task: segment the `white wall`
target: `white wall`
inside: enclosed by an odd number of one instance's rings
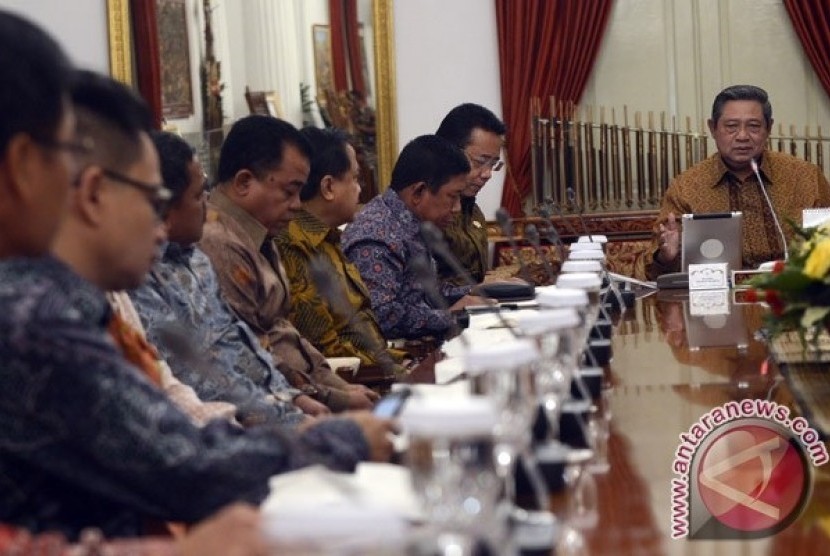
[[[610,20],[607,34],[582,103],[617,107],[617,122],[621,121],[622,105],[628,105],[630,122],[635,111],[654,111],[656,116],[662,111],[678,117],[684,130],[686,116],[691,117],[693,130],[701,128],[709,116],[714,95],[727,86],[742,83],[754,84],[766,89],[770,96],[775,122],[774,135],[782,123],[787,134],[792,123],[800,134],[808,123],[815,134],[817,123],[826,131],[830,123],[830,103],[803,51],[782,3],[778,0],[664,0],[617,0]],[[715,147],[710,139],[709,152]]]
[[[399,149],[416,136],[435,132],[444,116],[452,107],[465,102],[473,102],[485,106],[501,117],[502,111],[499,76],[495,5],[493,1],[469,0],[420,0],[416,1],[399,0],[394,3],[398,116],[398,140]],[[479,201],[486,216],[492,218],[500,205],[503,176],[501,171],[493,177],[479,195]]]
[[[104,0],[74,0],[70,2],[63,0],[0,0],[0,8],[21,14],[42,27],[56,38],[76,65],[109,74],[109,63],[106,9]]]

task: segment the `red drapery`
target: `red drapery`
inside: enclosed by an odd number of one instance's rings
[[[784,0],[784,4],[797,34],[807,55],[826,92],[830,95],[830,4],[825,0]]]
[[[161,75],[156,0],[132,0],[130,4],[132,20],[135,50],[137,83],[139,91],[149,106],[153,120],[153,124],[156,129],[161,129],[162,110]]]
[[[332,63],[334,84],[337,92],[355,90],[365,93],[362,64],[358,17],[356,0],[329,0],[330,28],[330,34],[332,54]]]
[[[496,7],[500,62],[502,99],[504,120],[507,127],[507,154],[511,169],[506,178],[501,203],[513,217],[522,215],[522,200],[531,192],[530,151],[530,98],[536,96],[547,99],[551,95],[560,100],[577,102],[583,92],[595,60],[614,0],[525,0],[518,2],[511,0],[495,0]]]
[[[332,60],[332,71],[334,83],[336,91],[348,90],[348,83],[345,42],[344,35],[344,13],[342,0],[329,0],[330,36]]]

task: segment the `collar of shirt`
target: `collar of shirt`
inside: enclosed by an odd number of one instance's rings
[[[176,262],[188,262],[194,251],[195,246],[191,245],[185,246],[181,244],[173,242],[167,242],[163,247],[163,259],[167,261]]]
[[[246,211],[237,205],[218,188],[211,192],[209,203],[234,220],[251,239],[257,249],[261,248],[268,235],[268,230],[258,221]]]
[[[420,221],[416,215],[408,208],[396,191],[389,189],[383,194],[383,201],[388,207],[393,215],[397,216],[402,227],[410,236],[415,236],[419,234],[420,230]]]
[[[715,164],[712,179],[712,187],[728,184],[732,181],[740,181],[727,167],[719,153],[714,155]],[[774,183],[772,179],[772,172],[770,160],[771,156],[764,156],[766,150],[760,157],[759,171],[765,184],[770,186]],[[754,180],[754,173],[749,177]]]
[[[295,236],[307,242],[312,246],[316,248],[325,241],[335,245],[339,245],[341,233],[338,229],[329,227],[318,218],[303,208],[297,214],[289,226],[289,236]]]

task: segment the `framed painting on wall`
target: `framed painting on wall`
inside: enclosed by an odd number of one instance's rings
[[[162,97],[162,115],[167,119],[179,119],[188,117],[194,114],[193,90],[191,72],[186,5],[186,0],[156,0]]]
[[[332,62],[330,30],[328,25],[313,25],[312,27],[314,60],[315,64],[315,73],[318,98],[324,98],[326,90],[334,90],[332,70]]]

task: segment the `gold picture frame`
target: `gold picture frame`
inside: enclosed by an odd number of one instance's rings
[[[131,27],[129,9],[129,0],[106,0],[108,30],[110,76],[115,79],[132,87],[133,84],[133,68]]]

